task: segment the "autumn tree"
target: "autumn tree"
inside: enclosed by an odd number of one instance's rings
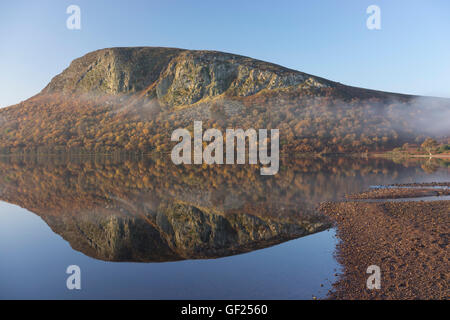
[[[438,144],[435,140],[431,138],[428,138],[422,143],[421,148],[428,152],[430,156],[432,155],[432,151],[433,151],[437,148]]]

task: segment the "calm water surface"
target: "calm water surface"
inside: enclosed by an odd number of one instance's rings
[[[314,296],[325,297],[340,268],[333,256],[337,241],[328,221],[314,209],[321,201],[342,199],[344,194],[367,190],[370,186],[398,183],[450,181],[448,162],[423,160],[401,163],[379,159],[321,158],[284,161],[278,176],[260,177],[258,168],[245,166],[199,167],[176,167],[161,159],[83,158],[58,157],[49,159],[1,158],[0,163],[0,298],[83,299],[89,298],[170,299],[310,299]],[[66,267],[78,264],[82,273],[82,290],[69,291],[66,287]]]

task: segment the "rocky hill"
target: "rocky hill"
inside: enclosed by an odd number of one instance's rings
[[[197,51],[169,48],[138,47],[134,48],[113,48],[98,50],[74,60],[68,68],[58,75],[37,95],[21,103],[0,110],[0,152],[38,151],[43,153],[69,150],[82,153],[122,151],[139,152],[168,152],[171,148],[170,136],[175,128],[184,127],[192,130],[193,120],[203,120],[205,127],[226,128],[279,128],[282,152],[315,153],[354,152],[389,149],[407,142],[419,142],[427,136],[444,137],[449,135],[447,123],[438,124],[448,115],[450,104],[446,99],[424,98],[350,87],[318,77],[247,57],[214,51]]]
[[[318,88],[333,87],[333,82],[269,63],[237,55],[213,51],[194,51],[166,48],[141,47],[143,48],[114,48],[95,51],[79,59],[75,59],[67,69],[53,79],[42,93],[67,92],[106,94],[125,94],[142,93],[145,97],[156,98],[169,106],[190,105],[206,98],[212,98],[225,94],[229,96],[248,96],[253,95],[265,89],[269,90],[292,87],[304,88],[309,87]]]

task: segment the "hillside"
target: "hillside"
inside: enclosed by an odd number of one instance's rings
[[[6,153],[23,151],[44,153],[57,151],[96,152],[128,151],[133,152],[168,152],[174,144],[169,139],[174,129],[184,127],[192,130],[193,120],[202,120],[205,128],[280,128],[281,152],[315,153],[360,152],[390,149],[406,142],[422,142],[426,136],[449,137],[449,129],[445,120],[450,110],[450,100],[410,96],[351,87],[287,68],[242,56],[213,51],[198,51],[151,47],[131,48],[109,48],[95,51],[73,61],[68,68],[58,75],[37,95],[23,102],[0,110],[0,152]]]

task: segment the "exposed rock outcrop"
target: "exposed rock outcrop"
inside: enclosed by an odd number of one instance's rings
[[[194,51],[168,48],[148,47],[139,48],[114,48],[97,50],[73,61],[70,66],[59,75],[55,77],[43,91],[43,93],[62,92],[87,92],[91,93],[128,94],[140,92],[149,97],[155,97],[171,106],[193,104],[203,99],[214,97],[224,94],[232,96],[249,96],[266,89],[275,89],[299,86],[320,88],[332,86],[333,82],[269,63],[242,56],[213,51]]]

